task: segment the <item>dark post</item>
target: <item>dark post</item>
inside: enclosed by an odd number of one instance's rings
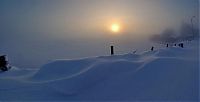
[[[182,42],[180,46],[183,48],[184,47],[183,44]]]
[[[5,71],[7,71],[8,70],[7,66],[6,55],[2,55],[4,56],[0,56],[0,70]]]
[[[114,46],[111,46],[111,55],[114,55]]]
[[[169,45],[168,43],[166,47],[169,47]]]
[[[154,49],[154,47],[152,45],[151,51],[155,50]]]
[[[183,43],[178,44],[179,47],[184,48],[184,47]]]

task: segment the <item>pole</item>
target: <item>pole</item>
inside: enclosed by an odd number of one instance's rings
[[[111,46],[111,55],[114,55],[114,46]]]

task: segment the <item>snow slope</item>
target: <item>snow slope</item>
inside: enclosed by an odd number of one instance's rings
[[[56,60],[49,63],[43,66],[38,70],[14,68],[7,72],[0,72],[0,101],[72,101],[198,101],[199,95],[199,56],[198,51],[199,45],[197,41],[195,41],[187,44],[185,48],[181,48],[175,47],[165,48],[154,51],[148,51],[138,54],[129,54],[109,56],[104,56],[71,60]]]

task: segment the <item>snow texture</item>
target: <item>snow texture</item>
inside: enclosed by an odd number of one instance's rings
[[[0,101],[198,101],[199,97],[199,51],[198,42],[194,41],[186,44],[185,48],[173,47],[168,48],[164,48],[153,51],[147,51],[139,54],[131,53],[126,54],[122,55],[104,56],[87,58],[72,60],[56,60],[49,63],[45,65],[38,69],[23,69],[14,67],[7,72],[0,72]]]

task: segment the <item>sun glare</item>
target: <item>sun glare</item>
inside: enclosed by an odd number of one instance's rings
[[[118,24],[112,24],[111,27],[111,31],[115,33],[119,32],[120,30],[120,25]]]

